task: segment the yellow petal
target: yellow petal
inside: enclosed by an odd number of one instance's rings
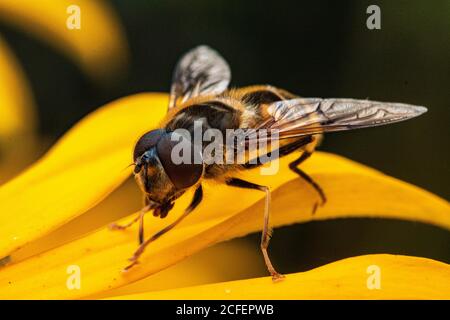
[[[58,228],[54,231],[33,241],[14,252],[11,256],[14,262],[21,261],[35,255],[62,245],[78,238],[126,216],[131,212],[134,212],[142,207],[142,195],[134,180],[129,177],[120,187],[116,189],[103,200],[85,213]]]
[[[383,254],[360,256],[342,260],[302,273],[289,274],[284,281],[274,284],[270,277],[235,281],[163,291],[152,292],[116,297],[115,299],[239,299],[380,299],[450,299],[450,288],[448,284],[450,277],[450,265],[424,258],[388,255]],[[379,282],[376,278],[379,274]]]
[[[168,100],[166,95],[158,94],[142,94],[118,100],[98,110],[80,122],[71,130],[39,161],[28,170],[0,188],[0,233],[2,237],[0,243],[0,257],[5,256],[29,242],[48,233],[92,207],[106,196],[129,176],[131,168],[126,168],[130,164],[133,145],[140,135],[149,129],[156,126],[166,112]]]
[[[30,0],[0,0],[0,19],[20,28],[25,32],[43,39],[77,61],[87,73],[96,78],[107,80],[113,73],[121,70],[126,59],[126,41],[118,19],[112,9],[105,1],[93,0],[42,0],[38,1]],[[66,24],[73,13],[69,7],[76,4],[80,9],[80,29],[69,29]]]
[[[205,187],[205,200],[193,214],[186,221],[151,245],[142,257],[141,264],[126,273],[121,272],[131,254],[136,248],[136,227],[124,232],[110,231],[105,228],[67,244],[21,262],[7,266],[0,273],[0,298],[76,298],[89,296],[136,281],[170,266],[212,244],[261,229],[262,223],[263,201],[250,205],[262,197],[259,192],[238,190],[221,185]],[[280,174],[273,177],[260,177],[258,169],[244,174],[244,178],[260,183],[264,181],[273,189],[273,225],[277,226],[315,219],[352,216],[367,216],[392,217],[431,222],[446,228],[450,226],[450,206],[446,201],[418,188],[399,181],[340,157],[323,153],[317,153],[303,166],[323,186],[329,198],[329,203],[318,211],[315,216],[311,215],[311,208],[317,196],[308,185],[297,179],[286,184],[293,177],[286,165],[296,156],[288,157],[280,161]],[[164,226],[179,215],[190,199],[186,196],[181,198],[167,219],[163,220],[150,217],[145,220],[147,234],[151,234]],[[82,286],[80,290],[67,290],[66,283],[68,275],[66,271],[69,265],[78,265],[82,273]],[[239,201],[235,201],[237,192],[241,196]]]
[[[242,239],[234,239],[211,247],[191,256],[183,261],[157,273],[141,280],[119,288],[111,290],[95,295],[87,297],[87,299],[100,299],[143,292],[172,289],[233,280],[250,278],[257,274],[265,274],[265,269],[261,261],[260,253],[254,246],[247,241]],[[242,261],[238,268],[236,268],[236,261]]]

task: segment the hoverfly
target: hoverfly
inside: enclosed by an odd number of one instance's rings
[[[299,158],[290,164],[290,168],[316,190],[322,206],[326,201],[325,192],[309,175],[299,168],[300,164],[310,157],[322,133],[377,126],[406,120],[420,115],[428,110],[424,107],[402,104],[350,99],[301,98],[284,90],[267,85],[252,86],[236,89],[228,89],[231,76],[230,69],[227,63],[217,52],[206,46],[199,46],[186,53],[179,61],[174,71],[167,114],[161,128],[147,132],[137,142],[134,149],[134,175],[138,185],[144,194],[145,205],[140,214],[126,226],[113,225],[113,229],[123,229],[138,221],[140,222],[139,235],[139,247],[130,260],[131,264],[124,269],[127,270],[137,263],[140,256],[149,244],[173,228],[191,213],[203,199],[202,180],[213,179],[233,187],[259,190],[265,193],[264,225],[261,240],[261,248],[267,269],[275,281],[284,277],[273,268],[267,251],[271,232],[269,220],[270,191],[268,187],[243,180],[232,175],[238,171],[252,168],[262,165],[262,161],[240,164],[174,163],[171,158],[171,152],[178,138],[175,130],[182,128],[192,132],[194,121],[200,121],[203,127],[221,130],[245,128],[277,130],[281,142],[277,150],[278,157],[299,151]],[[194,194],[190,204],[183,214],[172,223],[148,239],[144,239],[143,218],[146,212],[153,210],[153,216],[166,217],[177,199],[189,189],[195,189]]]

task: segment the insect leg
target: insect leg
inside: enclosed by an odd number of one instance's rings
[[[315,189],[316,191],[319,195],[321,200],[321,204],[322,206],[326,203],[327,199],[325,194],[321,186],[316,182],[306,173],[298,167],[301,163],[310,157],[312,153],[306,150],[305,150],[299,158],[289,164],[289,168],[296,173]],[[316,212],[318,205],[316,202],[313,208],[313,214]]]
[[[145,214],[141,214],[139,217],[139,234],[138,232],[139,245],[141,245],[144,241],[144,218]],[[148,197],[144,193],[143,198],[144,205],[145,207],[148,206],[150,211],[154,206],[154,203],[151,207],[151,203]]]
[[[307,136],[303,138],[293,142],[280,147],[272,152],[276,152],[277,158],[280,158],[289,154],[310,143],[314,141],[313,137],[311,136]],[[247,163],[242,166],[246,169],[252,169],[256,167],[258,167],[264,164],[265,164],[265,162],[261,162],[259,158],[261,157],[261,156],[257,159],[256,163]],[[267,157],[269,154],[264,155]],[[276,160],[273,157],[272,160]]]
[[[289,164],[290,169],[296,173],[315,189],[319,195],[321,199],[321,205],[325,204],[327,200],[324,192],[320,185],[314,181],[311,177],[298,167],[301,163],[310,157],[312,153],[309,151],[305,150],[300,157],[300,158],[294,161]],[[307,136],[302,139],[297,140],[281,147],[277,149],[278,158],[285,156],[314,141],[314,137],[310,136]],[[264,164],[259,161],[255,164],[250,163],[244,164],[244,169],[251,169],[260,166]],[[315,213],[319,204],[316,203],[313,208],[312,212]]]
[[[194,194],[193,198],[189,206],[179,218],[152,236],[140,245],[132,257],[129,259],[132,263],[123,269],[126,271],[138,263],[138,260],[148,245],[169,231],[181,222],[185,218],[199,205],[202,200],[203,196],[203,191],[201,185],[199,185],[196,190]]]
[[[112,223],[109,225],[109,229],[114,230],[124,230],[130,227],[137,222],[140,221],[141,224],[143,219],[143,218],[146,213],[151,210],[152,206],[150,204],[146,204],[140,211],[140,212],[133,220],[128,223],[124,225],[120,225],[116,223]]]
[[[265,202],[264,221],[261,239],[260,247],[263,254],[264,260],[268,270],[272,277],[273,281],[278,281],[284,278],[284,276],[276,271],[272,264],[267,251],[272,232],[272,230],[269,224],[270,212],[270,191],[268,187],[259,185],[237,178],[230,178],[226,183],[231,186],[242,188],[253,189],[262,191],[266,193]]]

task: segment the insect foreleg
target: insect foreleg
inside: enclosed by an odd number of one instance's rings
[[[250,189],[260,190],[266,193],[265,200],[264,221],[261,239],[261,250],[263,254],[264,260],[268,270],[272,277],[273,281],[278,281],[284,278],[284,276],[276,271],[272,264],[267,251],[272,232],[270,225],[270,191],[268,187],[259,185],[237,178],[230,178],[226,183],[231,186]]]
[[[196,190],[194,194],[193,198],[190,204],[183,214],[175,221],[156,233],[147,240],[142,243],[131,258],[129,259],[132,263],[123,270],[126,271],[138,263],[139,258],[145,250],[145,249],[149,244],[157,239],[172,229],[188,216],[195,208],[199,205],[203,198],[203,193],[201,184],[199,185]]]
[[[112,230],[124,230],[130,227],[136,223],[136,222],[141,221],[143,220],[143,216],[152,209],[150,204],[148,204],[142,208],[137,216],[132,220],[128,223],[123,225],[118,225],[120,224],[114,223],[110,224],[109,227]]]

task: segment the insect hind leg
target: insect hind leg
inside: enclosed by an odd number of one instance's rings
[[[321,202],[320,205],[323,206],[327,201],[327,199],[325,193],[320,185],[311,177],[301,169],[300,170],[299,165],[310,157],[312,153],[308,151],[304,151],[300,157],[289,164],[289,168],[298,175],[310,185],[311,185],[318,194],[320,198]],[[312,213],[314,214],[316,211],[319,203],[315,203]]]
[[[310,136],[307,136],[303,138],[292,142],[283,146],[279,147],[278,149],[274,151],[276,156],[276,158],[271,157],[273,158],[270,160],[274,160],[290,154],[295,151],[313,142],[314,138]],[[252,169],[260,166],[266,164],[260,159],[263,157],[259,156],[256,160],[256,161],[246,163],[242,166],[246,169]],[[264,156],[268,158],[268,155],[273,153],[274,152],[270,152]]]
[[[316,190],[319,196],[321,201],[320,205],[324,205],[327,200],[325,193],[320,185],[312,179],[309,175],[299,168],[299,165],[310,157],[312,153],[312,151],[305,150],[299,158],[289,164],[289,168],[298,175],[309,184]],[[278,158],[288,155],[316,141],[316,138],[312,136],[307,136],[301,139],[300,139],[288,144],[281,147],[277,149]],[[259,160],[261,159],[257,159],[256,163],[248,163],[244,164],[244,169],[252,169],[260,166],[265,164]],[[318,207],[319,203],[316,203],[313,207],[312,213],[314,214]]]

